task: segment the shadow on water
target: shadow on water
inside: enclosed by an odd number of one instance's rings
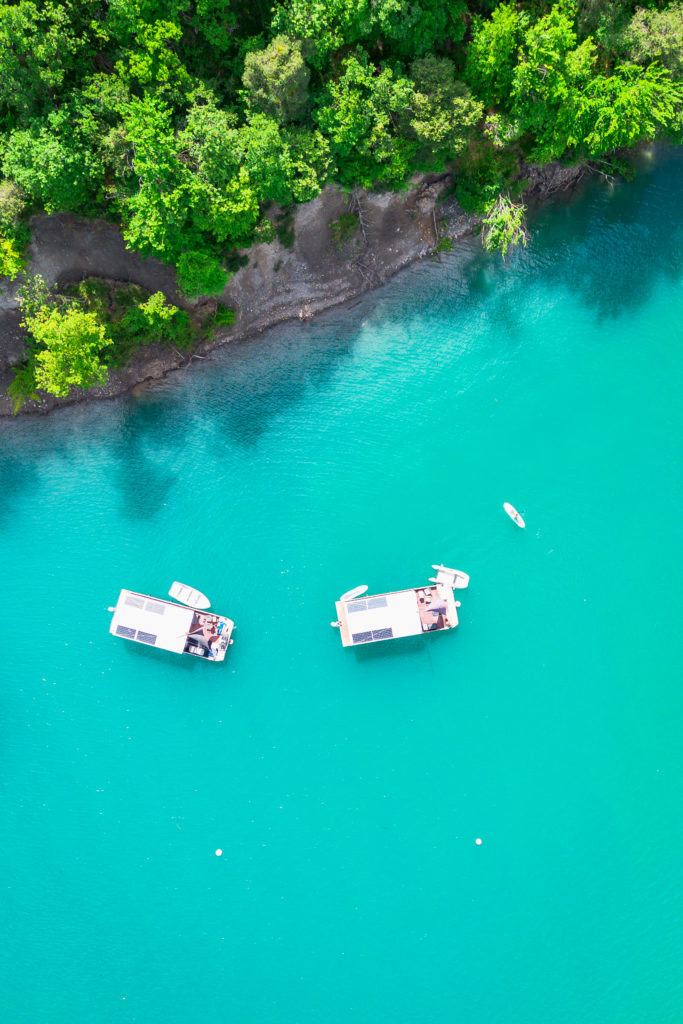
[[[655,164],[642,158],[638,176],[631,182],[617,181],[613,186],[598,178],[589,180],[578,195],[559,195],[531,214],[529,247],[510,254],[504,264],[498,254],[489,256],[477,249],[454,254],[460,261],[461,297],[471,307],[486,301],[488,316],[513,336],[519,325],[515,294],[518,287],[526,287],[541,276],[544,284],[570,290],[600,318],[614,319],[645,304],[661,280],[678,280],[683,269],[683,225],[673,213],[683,207],[683,148],[659,150]]]
[[[534,232],[528,255],[535,273],[540,262],[548,282],[566,288],[577,295],[585,306],[596,311],[599,318],[616,318],[645,304],[661,280],[678,280],[683,268],[683,224],[672,213],[683,208],[683,148],[662,153],[657,164],[642,168],[635,180],[610,185],[598,180],[588,189],[584,197],[571,206],[554,204],[544,209],[532,226]]]
[[[39,482],[39,472],[36,463],[8,452],[0,453],[0,528],[3,528],[16,512],[17,503],[26,494],[38,490]]]
[[[117,642],[126,647],[126,657],[131,659],[130,665],[141,664],[145,662],[169,669],[180,670],[186,674],[206,671],[207,668],[216,668],[215,664],[196,657],[184,654],[179,655],[173,652],[135,642],[115,638]]]
[[[356,318],[349,324],[345,323],[336,311],[311,324],[289,323],[272,329],[260,337],[229,345],[218,351],[211,363],[203,364],[195,379],[205,391],[208,374],[216,376],[209,389],[214,396],[220,388],[221,401],[214,404],[213,429],[217,438],[228,439],[243,448],[254,449],[272,422],[304,399],[309,390],[323,388],[334,375],[341,360],[348,355],[352,336],[356,329]]]
[[[395,639],[389,642],[377,643],[370,643],[357,647],[351,647],[357,663],[361,664],[378,661],[391,661],[396,658],[404,659],[408,655],[424,657],[427,652],[427,637],[419,635]]]
[[[231,444],[253,451],[274,422],[304,400],[309,391],[326,387],[351,355],[363,321],[382,323],[388,313],[405,325],[416,307],[433,315],[459,308],[464,317],[484,317],[500,328],[499,336],[513,346],[523,330],[519,312],[518,291],[541,284],[571,291],[600,317],[614,318],[645,303],[660,280],[678,278],[683,268],[683,227],[670,213],[683,204],[683,148],[658,151],[656,161],[631,182],[612,187],[597,179],[588,183],[579,197],[559,196],[532,216],[529,247],[506,260],[482,253],[477,240],[464,240],[440,266],[417,263],[383,288],[308,323],[291,322],[272,328],[261,336],[225,346],[203,362],[136,396],[64,409],[30,422],[8,422],[0,463],[0,516],[10,514],[17,495],[38,487],[43,457],[70,459],[82,452],[84,438],[114,463],[123,515],[132,520],[151,518],[162,508],[178,478],[180,457],[197,424],[210,433],[216,446]]]
[[[121,513],[126,518],[132,521],[152,518],[164,506],[179,475],[177,466],[189,431],[192,425],[192,408],[178,395],[170,396],[164,393],[147,392],[142,399],[129,400],[127,404],[128,415],[124,418],[120,430],[113,433],[106,445],[115,464]]]

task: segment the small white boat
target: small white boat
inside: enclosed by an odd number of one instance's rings
[[[437,572],[436,577],[430,578],[430,582],[447,585],[452,589],[464,589],[468,587],[470,580],[469,575],[459,570],[456,570],[440,565],[431,565]]]
[[[190,607],[202,610],[210,608],[210,602],[206,596],[197,590],[179,582],[174,581],[168,593],[172,597],[181,603]]]
[[[508,502],[504,502],[503,506],[505,511],[517,526],[523,529],[525,528],[525,521],[517,510]]]
[[[343,594],[340,598],[340,602],[347,602],[352,601],[368,591],[368,585],[361,585]]]

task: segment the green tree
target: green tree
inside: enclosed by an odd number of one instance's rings
[[[188,112],[186,127],[179,140],[182,147],[187,151],[195,182],[193,216],[195,225],[219,242],[232,246],[247,245],[259,217],[258,196],[251,181],[248,170],[243,164],[243,147],[235,116],[219,108],[214,97],[205,93],[198,97]],[[203,252],[207,246],[196,243],[186,245],[185,249]]]
[[[126,220],[124,235],[129,244],[146,256],[153,255],[174,264],[184,250],[196,242],[192,229],[192,212],[195,193],[195,182],[190,168],[179,159],[179,146],[172,124],[171,113],[167,105],[146,95],[143,99],[132,98],[123,110],[123,119],[127,138],[132,149],[132,161],[137,183],[136,189],[122,200]]]
[[[248,104],[253,111],[267,115],[280,123],[302,120],[307,111],[308,99],[309,72],[303,60],[300,42],[279,34],[264,50],[249,53],[246,58],[243,79]]]
[[[418,147],[417,143],[398,136],[399,121],[406,108],[410,107],[414,94],[412,83],[386,67],[377,73],[364,51],[358,49],[357,53],[346,58],[340,78],[330,83],[315,115],[321,131],[328,138],[332,154],[336,155],[341,183],[369,187],[377,183],[398,186],[409,177],[412,158]]]
[[[22,189],[14,182],[4,179],[0,184],[0,230],[13,234],[26,205],[25,196]]]
[[[162,292],[155,292],[146,301],[136,303],[127,310],[121,320],[121,327],[127,338],[134,338],[138,344],[185,343],[189,337],[189,316],[187,312],[167,302]]]
[[[104,326],[93,313],[89,313],[72,304],[61,308],[53,305],[44,307],[23,321],[32,336],[36,349],[34,359],[34,377],[36,386],[58,397],[65,397],[73,386],[83,388],[105,383],[107,379],[107,368],[101,357],[103,351],[112,344]]]
[[[235,39],[241,25],[247,20],[248,10],[243,7],[239,13],[235,9],[231,0],[196,0],[196,9],[192,24],[194,29],[213,47],[222,55],[235,48]],[[255,2],[251,8],[253,13],[257,6]]]
[[[414,61],[410,67],[410,74],[415,88],[408,117],[410,128],[423,148],[422,162],[425,166],[440,165],[451,159],[463,149],[472,138],[475,130],[483,115],[483,104],[473,98],[467,86],[455,78],[455,67],[449,59],[430,56]]]
[[[578,46],[572,18],[566,13],[562,5],[558,3],[549,13],[530,26],[525,33],[520,49],[520,58],[514,71],[512,89],[512,111],[523,130],[530,133],[534,140],[531,150],[532,158],[545,163],[560,156],[568,149],[581,145],[579,117],[582,91],[592,78],[595,59],[595,45],[590,37]]]
[[[116,63],[116,69],[125,84],[132,88],[160,98],[168,103],[180,105],[192,89],[192,79],[174,48],[182,36],[182,30],[179,25],[167,20],[157,20],[150,24],[140,24],[137,33],[136,45],[125,52],[123,59]]]
[[[17,4],[0,3],[0,115],[10,113],[24,122],[54,94],[64,82],[67,74],[83,44],[74,33],[66,6],[55,2],[37,4],[29,0],[21,0]]]
[[[475,18],[473,37],[467,49],[465,76],[467,81],[487,106],[505,106],[509,105],[519,46],[525,29],[528,24],[528,17],[518,11],[514,3],[502,3],[494,10],[490,19]]]
[[[20,186],[49,213],[72,211],[82,213],[95,212],[99,193],[104,182],[104,168],[99,150],[100,128],[91,111],[64,104],[60,110],[51,112],[45,120],[32,123],[31,127],[15,131],[8,140],[3,156],[4,173]]]
[[[290,126],[283,130],[283,138],[288,149],[292,177],[291,190],[293,199],[298,202],[308,201],[318,195],[325,183],[335,173],[335,166],[328,141],[319,130],[311,130],[295,126]]]
[[[623,35],[623,47],[629,59],[639,64],[647,64],[656,61],[678,78],[683,75],[683,2],[675,2],[662,10],[638,8]]]
[[[376,0],[368,5],[372,28],[370,39],[386,40],[393,53],[404,58],[426,55],[449,44],[458,42],[465,36],[467,5],[463,0]]]
[[[645,138],[653,138],[662,130],[666,130],[677,123],[683,101],[683,85],[672,81],[670,73],[654,64],[644,69],[634,65],[620,67],[609,77],[597,76],[591,81],[582,98],[580,113],[580,120],[587,150],[591,156],[597,156],[619,148],[632,146]]]
[[[333,53],[345,47],[361,44],[380,47],[384,53],[407,58],[423,55],[436,49],[447,47],[463,38],[466,27],[465,17],[467,6],[464,0],[289,0],[275,8],[273,20],[274,29],[291,37],[309,41],[310,60],[314,67],[323,68]]]

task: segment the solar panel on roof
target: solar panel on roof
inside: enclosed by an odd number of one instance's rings
[[[365,600],[356,601],[347,603],[347,609],[348,613],[352,613],[357,612],[368,609],[368,602]]]
[[[128,593],[126,597],[124,603],[138,608],[144,608],[144,599],[136,595]]]
[[[136,639],[140,642],[152,645],[156,645],[157,636],[140,630],[137,631]]]
[[[367,599],[367,609],[373,609],[382,607],[386,607],[388,604],[386,596],[380,596]]]
[[[165,610],[165,605],[157,601],[148,600],[145,606],[145,610],[158,614],[163,615]]]
[[[352,634],[352,640],[354,644],[358,644],[370,642],[372,641],[373,637],[372,631],[367,631],[359,633],[355,634]]]
[[[390,627],[372,631],[372,636],[373,640],[383,640],[388,639],[393,637],[393,629]]]
[[[116,630],[117,635],[131,639],[135,639],[135,629],[121,625],[117,625]]]

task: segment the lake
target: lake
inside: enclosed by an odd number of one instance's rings
[[[4,1019],[9,1024],[187,1024],[207,1020],[262,1024],[470,1024],[677,1024],[681,1017],[680,551],[681,325],[683,321],[683,150],[669,150],[628,183],[592,182],[579,199],[559,199],[534,216],[529,246],[502,262],[468,240],[439,261],[423,261],[352,306],[223,349],[139,396],[0,423],[0,525],[3,555],[1,951]],[[457,631],[345,650],[331,624],[339,594],[361,583],[379,592],[424,584],[438,561],[470,573]],[[108,609],[123,587],[163,597],[174,579],[197,587],[236,622],[235,643],[222,666],[150,649],[110,637]],[[501,509],[506,499],[523,512],[528,528],[519,531]]]

